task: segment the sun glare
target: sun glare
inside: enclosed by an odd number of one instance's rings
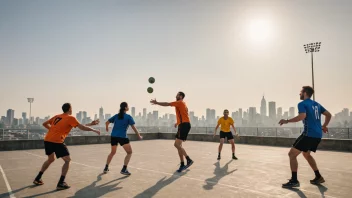
[[[273,34],[273,28],[271,23],[270,22],[270,21],[262,19],[257,19],[249,22],[248,34],[249,36],[250,41],[256,43],[266,43],[272,38]]]

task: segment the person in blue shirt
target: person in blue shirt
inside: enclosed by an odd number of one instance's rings
[[[292,173],[292,177],[289,182],[282,185],[283,188],[287,188],[298,187],[300,186],[297,176],[298,165],[297,156],[303,151],[303,155],[315,173],[315,178],[309,182],[312,184],[319,184],[325,182],[318,169],[315,159],[311,155],[311,151],[316,152],[318,146],[321,140],[322,136],[322,132],[326,133],[329,129],[327,127],[331,119],[331,114],[321,105],[318,102],[311,100],[311,97],[314,93],[314,89],[309,86],[304,86],[300,93],[300,99],[304,100],[298,104],[299,115],[291,119],[283,120],[285,119],[280,120],[279,124],[281,125],[289,123],[303,121],[304,129],[301,135],[297,139],[289,152],[290,164],[291,169]],[[321,125],[321,115],[325,115],[325,121],[323,125]]]
[[[127,131],[130,125],[140,140],[142,137],[134,125],[135,125],[134,119],[130,115],[125,113],[129,110],[128,104],[125,102],[120,103],[120,108],[119,113],[110,118],[105,124],[106,124],[106,130],[108,133],[109,129],[108,127],[110,123],[114,124],[111,134],[111,153],[108,155],[106,165],[104,169],[104,173],[106,174],[109,170],[109,165],[114,155],[116,154],[117,146],[119,144],[123,147],[127,154],[124,160],[124,165],[120,173],[126,175],[131,175],[131,173],[127,170],[127,166],[130,160],[132,154],[132,150],[129,139],[128,140]]]

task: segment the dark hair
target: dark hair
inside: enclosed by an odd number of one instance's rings
[[[118,119],[120,120],[124,118],[124,116],[126,108],[128,105],[126,102],[122,102],[120,105],[120,109],[118,115]]]
[[[302,89],[303,87],[303,92],[304,92],[308,95],[309,99],[314,93],[314,89],[310,86],[303,86]]]
[[[185,98],[185,94],[183,92],[179,92],[179,95],[183,96],[182,97],[183,100]]]
[[[224,112],[226,111],[229,112],[229,110],[225,109]]]
[[[71,104],[70,103],[66,103],[62,105],[62,109],[64,113],[66,113],[70,110],[71,106]]]

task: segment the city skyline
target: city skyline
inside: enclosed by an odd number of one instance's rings
[[[275,101],[266,101],[264,95],[261,100],[261,105],[257,112],[257,107],[241,108],[234,110],[227,109],[230,111],[230,116],[235,119],[236,125],[243,126],[259,126],[264,127],[277,126],[278,120],[292,118],[298,114],[296,107],[282,108],[284,107],[277,107]],[[176,115],[173,113],[164,113],[154,110],[148,110],[148,108],[143,108],[136,111],[136,107],[130,107],[130,111],[127,113],[133,116],[139,124],[146,125],[170,125],[174,120]],[[32,116],[32,118],[27,119],[27,113],[22,111],[22,117],[18,119],[15,116],[13,109],[8,109],[6,115],[7,116],[1,116],[0,122],[5,124],[6,126],[19,125],[24,125],[29,124],[29,121],[33,122],[37,125],[40,125],[54,115],[47,115],[44,119],[37,116]],[[205,108],[205,114],[197,116],[196,112],[191,110],[189,112],[191,122],[196,126],[204,126],[215,125],[218,118],[223,116],[223,110],[209,108]],[[97,119],[101,121],[100,125],[103,126],[105,121],[117,113],[111,113],[107,111],[106,112],[102,106],[99,109],[99,114],[95,113],[91,114],[83,110],[77,112],[73,112],[73,116],[76,117],[78,121],[85,124]],[[341,123],[348,126],[348,122],[352,122],[352,112],[347,108],[343,108],[340,112],[336,113],[334,117],[333,122]],[[290,124],[293,126],[297,126],[297,124]]]
[[[21,112],[28,112],[29,106],[25,99],[31,97],[35,98],[32,113],[41,117],[58,113],[63,103],[70,102],[75,110],[84,109],[90,112],[99,114],[98,109],[101,105],[110,112],[116,111],[120,102],[125,101],[138,109],[146,108],[172,114],[172,108],[149,107],[149,100],[155,98],[160,101],[173,101],[178,91],[185,91],[187,106],[197,113],[202,113],[208,107],[220,109],[237,109],[241,107],[258,107],[263,91],[268,99],[277,101],[276,107],[285,107],[296,106],[299,101],[299,92],[302,86],[311,85],[310,56],[305,53],[303,45],[312,42],[322,42],[321,51],[314,56],[316,100],[332,112],[337,113],[343,107],[351,108],[352,92],[348,91],[352,85],[350,78],[352,57],[347,55],[352,53],[352,27],[349,23],[352,19],[352,2],[347,0],[331,1],[326,0],[298,1],[233,1],[225,0],[143,2],[107,1],[86,3],[85,1],[78,0],[74,2],[60,1],[0,1],[0,62],[1,68],[0,89],[5,96],[0,98],[0,112],[5,112],[9,107]],[[155,77],[154,90],[152,94],[147,94],[148,77]]]

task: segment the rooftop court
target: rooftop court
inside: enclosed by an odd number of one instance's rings
[[[120,147],[113,160],[108,174],[102,174],[106,158],[110,150],[110,144],[97,144],[91,145],[69,146],[72,161],[66,181],[71,185],[71,189],[60,191],[55,190],[60,174],[63,161],[60,159],[55,161],[43,176],[44,185],[35,187],[31,184],[45,159],[44,149],[0,152],[0,167],[3,171],[0,177],[0,197],[148,197],[294,197],[352,197],[352,153],[321,151],[314,155],[326,182],[320,186],[310,185],[309,180],[313,178],[314,174],[302,156],[299,157],[299,169],[298,176],[302,186],[296,190],[281,189],[281,185],[291,176],[287,157],[288,148],[264,146],[242,145],[236,145],[238,160],[231,160],[230,145],[224,144],[221,161],[216,161],[218,143],[208,142],[187,141],[184,146],[195,163],[189,170],[183,173],[174,173],[180,163],[172,140],[145,140],[131,142],[133,149],[133,155],[129,165],[130,177],[125,177],[119,173],[125,153]]]

